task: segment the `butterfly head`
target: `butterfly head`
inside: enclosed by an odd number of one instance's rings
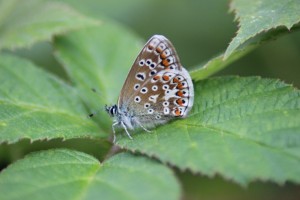
[[[105,110],[111,117],[115,117],[117,115],[118,111],[117,105],[116,104],[112,106],[109,106],[105,105]]]

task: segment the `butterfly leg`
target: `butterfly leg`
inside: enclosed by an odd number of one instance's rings
[[[123,128],[124,128],[126,133],[130,139],[133,139],[129,133],[125,124],[121,121],[121,124]]]
[[[120,123],[116,122],[112,124],[113,136],[113,143],[115,143],[116,139],[115,128],[114,127]]]
[[[147,129],[138,121],[136,121],[138,125],[144,129],[146,131],[150,133],[151,131]]]

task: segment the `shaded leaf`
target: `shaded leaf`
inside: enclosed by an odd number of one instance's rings
[[[83,137],[98,137],[102,135],[96,124],[86,117],[88,113],[83,106],[75,90],[57,78],[36,67],[27,61],[22,59],[7,55],[0,55],[0,80],[1,84],[0,93],[0,143],[5,142],[12,143],[24,138],[33,140],[42,139],[63,138],[63,139]]]
[[[282,183],[289,181],[300,183],[300,92],[292,87],[279,81],[270,79],[262,79],[254,77],[245,78],[233,77],[217,78],[198,82],[195,86],[195,102],[191,113],[187,119],[175,121],[157,128],[150,133],[133,134],[134,140],[130,140],[125,136],[117,135],[117,144],[124,148],[134,151],[138,151],[180,168],[212,176],[218,173],[225,177],[243,185],[257,179],[266,180]]]
[[[179,199],[180,187],[171,171],[166,167],[144,157],[134,156],[128,153],[121,153],[100,164],[96,159],[89,155],[76,151],[61,149],[57,149],[30,154],[23,159],[13,164],[0,173],[0,187],[1,199],[5,200],[14,199],[29,199],[34,200],[41,199],[45,200],[50,199],[62,199],[66,200],[71,199],[122,199],[126,200],[141,199]]]
[[[290,31],[286,30],[287,29],[278,28],[278,29],[270,31],[266,33],[261,33],[257,35],[253,38],[251,38],[232,51],[232,53],[226,57],[224,53],[211,59],[204,64],[203,65],[195,66],[193,71],[190,72],[191,76],[194,81],[197,81],[202,80],[216,73],[224,68],[228,66],[236,60],[237,60],[246,55],[253,50],[263,44],[276,40],[276,39],[285,35],[290,34]],[[294,30],[298,30],[300,27],[295,27]]]
[[[235,50],[225,61],[224,58],[224,54],[222,54],[213,58],[206,63],[202,65],[198,66],[196,66],[194,70],[190,72],[190,74],[193,80],[196,81],[202,80],[216,73],[229,65],[236,60],[237,60],[245,55],[253,49],[254,49],[254,46],[249,46],[245,48],[247,49],[239,50]]]
[[[61,34],[71,30],[77,29],[93,25],[99,24],[99,22],[95,20],[86,17],[77,12],[65,4],[57,2],[53,2],[38,0],[28,0],[24,1],[14,0],[0,0],[0,49],[4,48],[15,49],[13,48],[27,47],[38,41],[50,41],[54,35]]]
[[[287,0],[283,1],[277,0],[263,0],[265,1],[257,0],[250,1],[244,0],[233,0],[231,3],[231,10],[235,12],[235,18],[239,23],[239,29],[237,34],[228,47],[225,53],[225,58],[227,58],[232,52],[246,41],[260,33],[265,32],[278,27],[285,27],[290,30],[296,23],[300,22],[300,0]]]

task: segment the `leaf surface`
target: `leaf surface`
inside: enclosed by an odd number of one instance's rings
[[[56,149],[29,154],[23,159],[16,162],[0,173],[0,187],[1,199],[5,200],[18,199],[44,200],[51,199],[78,200],[89,199],[107,199],[105,200],[116,199],[132,200],[141,199],[150,200],[157,199],[179,199],[180,195],[180,188],[178,183],[170,169],[156,162],[144,157],[134,156],[128,153],[122,153],[114,156],[107,160],[103,163],[99,163],[94,157],[77,151],[62,149]]]
[[[0,93],[0,143],[5,142],[12,143],[25,138],[33,140],[60,138],[65,139],[83,137],[93,137],[97,138],[105,136],[96,124],[91,120],[87,118],[88,113],[85,109],[75,89],[71,87],[56,77],[38,68],[28,61],[13,56],[1,54],[0,59],[0,80],[1,84]]]
[[[150,133],[142,131],[133,135],[135,139],[131,140],[121,134],[117,138],[117,144],[126,149],[141,152],[146,155],[153,156],[165,163],[169,163],[183,170],[188,169],[194,172],[212,176],[217,173],[242,185],[246,185],[251,181],[258,179],[265,180],[270,180],[281,184],[287,181],[300,183],[300,131],[300,92],[291,86],[276,80],[253,77],[246,78],[234,77],[226,77],[222,78],[215,78],[195,83],[195,101],[193,109],[188,118],[175,121],[157,128]]]
[[[300,0],[287,0],[283,1],[277,0],[254,0],[250,1],[246,0],[233,0],[231,3],[231,9],[235,14],[235,18],[239,23],[239,29],[236,35],[228,47],[225,53],[225,59],[237,48],[251,38],[263,32],[280,27],[285,27],[290,30],[294,25],[300,22]]]
[[[24,1],[14,0],[0,0],[0,49],[4,48],[13,49],[23,47],[28,47],[33,44],[40,41],[50,41],[54,35],[61,34],[71,30],[77,29],[99,24],[99,21],[97,21],[82,15],[65,4],[56,2],[37,0],[28,0]]]

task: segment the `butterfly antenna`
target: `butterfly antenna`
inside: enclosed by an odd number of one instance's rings
[[[102,93],[98,91],[94,88],[91,88],[91,91],[98,95],[102,100],[104,99],[102,94],[100,94]],[[98,110],[98,111],[93,112],[88,115],[87,117],[90,118],[94,117],[102,110]]]
[[[98,90],[94,89],[96,88],[91,88],[91,91],[96,94],[102,99],[100,100],[105,100],[104,97],[103,93],[102,93]]]

